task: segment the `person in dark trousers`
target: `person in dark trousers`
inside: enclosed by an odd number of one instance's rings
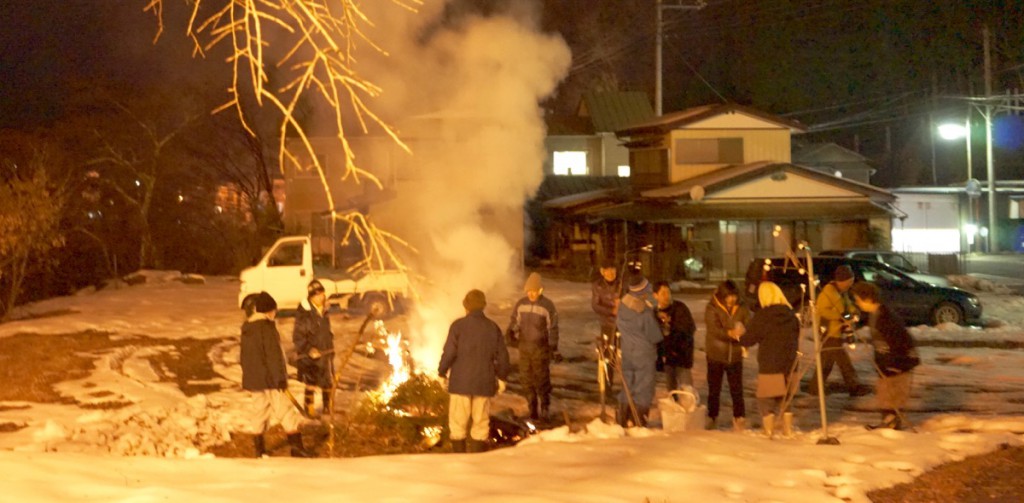
[[[483,310],[486,306],[485,294],[479,290],[470,290],[462,301],[467,315],[452,323],[440,360],[438,374],[448,381],[448,390],[450,394],[449,415],[450,438],[453,452],[482,452],[486,449],[490,433],[490,399],[497,393],[503,393],[510,368],[508,351],[499,326],[484,315]],[[467,446],[467,432],[470,440]]]
[[[664,338],[658,345],[658,367],[665,373],[667,390],[670,392],[681,389],[683,385],[693,386],[692,372],[694,349],[694,334],[696,327],[692,314],[684,303],[673,299],[669,283],[660,280],[653,289],[657,305],[655,310]]]
[[[761,308],[753,314],[746,332],[740,339],[740,343],[747,347],[759,344],[758,357],[758,375],[756,393],[758,408],[762,418],[762,426],[766,435],[772,436],[776,425],[781,419],[783,435],[789,436],[792,431],[792,413],[782,414],[781,405],[784,399],[790,391],[790,386],[798,385],[793,380],[799,344],[800,324],[784,294],[778,285],[772,282],[764,281],[758,287],[758,301]]]
[[[921,363],[913,341],[901,318],[882,303],[879,288],[871,283],[860,282],[852,286],[852,294],[857,306],[868,317],[867,324],[870,329],[872,345],[874,349],[874,364],[879,374],[879,378],[876,386],[876,395],[882,416],[881,423],[869,427],[869,429],[880,428],[902,429],[905,425],[902,410],[909,399],[912,380],[912,370]]]
[[[311,457],[315,455],[304,448],[299,428],[304,419],[287,395],[287,374],[284,356],[280,343],[280,336],[275,324],[277,309],[276,301],[267,292],[260,292],[253,304],[255,312],[249,316],[241,328],[240,361],[242,372],[242,388],[251,394],[254,406],[252,417],[252,428],[254,432],[254,450],[257,458],[266,454],[264,435],[271,426],[279,424],[285,430],[293,457]]]
[[[527,398],[530,418],[536,420],[543,420],[548,418],[552,387],[550,377],[550,364],[552,359],[561,360],[558,352],[559,334],[558,315],[553,302],[543,295],[543,288],[540,275],[535,272],[530,274],[524,286],[525,296],[518,301],[513,308],[509,325],[506,331],[506,336],[511,346],[518,347],[519,353],[518,367],[520,383]]]
[[[842,340],[844,332],[852,332],[858,314],[857,309],[848,292],[854,282],[854,275],[850,266],[842,265],[837,268],[831,281],[819,292],[815,304],[823,337],[820,357],[821,361],[822,385],[826,383],[834,365],[839,367],[847,391],[850,396],[861,396],[868,393],[868,389],[861,386],[856,372]],[[812,394],[817,394],[817,383],[812,382],[806,390]]]
[[[321,391],[323,414],[332,410],[332,401],[331,392],[334,376],[333,368],[334,350],[333,334],[329,317],[325,289],[319,280],[312,280],[307,287],[307,299],[301,302],[297,309],[293,331],[294,348],[297,356],[296,365],[299,380],[305,384],[304,403],[307,413],[311,417],[316,417],[315,396],[317,389]]]
[[[624,382],[624,389],[619,391],[618,423],[625,428],[632,422],[636,426],[646,426],[648,414],[654,399],[656,374],[657,346],[663,339],[661,328],[655,313],[656,303],[653,298],[651,286],[640,272],[633,272],[628,281],[628,292],[622,297],[617,316],[617,328],[620,334],[621,360],[621,377]],[[631,406],[635,408],[639,424],[634,420]]]
[[[618,346],[618,340],[616,324],[616,317],[622,290],[621,280],[618,276],[617,265],[612,259],[606,257],[599,267],[599,276],[592,281],[592,309],[598,316],[600,332],[597,336],[596,349],[607,363],[615,357]],[[614,376],[609,365],[605,365],[604,376],[598,376],[604,379],[606,388],[609,393],[614,384]]]
[[[739,341],[745,330],[749,315],[747,309],[739,303],[739,291],[734,282],[730,280],[726,280],[718,286],[708,302],[705,313],[706,333],[705,349],[707,358],[708,408],[707,429],[716,429],[720,405],[720,397],[724,374],[727,378],[733,411],[733,428],[737,431],[745,430],[745,404],[743,394],[743,351]]]

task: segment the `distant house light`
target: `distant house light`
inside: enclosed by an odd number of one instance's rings
[[[892,239],[892,249],[913,253],[958,253],[960,249],[960,230],[955,228],[907,229],[894,228],[891,235]],[[981,229],[983,234],[985,230]]]
[[[585,151],[555,151],[553,157],[553,174],[562,176],[569,175],[584,175],[588,174],[587,165],[587,156]]]
[[[630,175],[630,166],[628,165],[619,165],[617,168],[617,173],[619,177],[629,177]]]

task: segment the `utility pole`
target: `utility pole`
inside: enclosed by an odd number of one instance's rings
[[[698,10],[703,9],[706,5],[705,0],[696,0],[692,3],[685,3],[680,0],[656,0],[656,34],[655,85],[655,97],[654,99],[656,116],[661,116],[663,109],[663,88],[662,84],[663,68],[663,18],[662,9],[684,10]]]
[[[986,160],[988,195],[988,232],[987,241],[989,253],[998,251],[996,212],[996,197],[992,142],[992,106],[990,101],[992,97],[992,74],[990,48],[990,32],[986,23],[983,28],[984,72],[985,96],[986,100],[985,109],[986,141]]]

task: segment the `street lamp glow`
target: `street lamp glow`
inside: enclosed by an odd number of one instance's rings
[[[955,140],[965,138],[967,134],[967,130],[965,126],[961,124],[946,123],[938,126],[938,132],[941,138],[948,140]]]

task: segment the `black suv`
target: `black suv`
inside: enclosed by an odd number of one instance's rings
[[[814,272],[818,279],[817,288],[831,281],[835,270],[841,265],[849,265],[853,271],[856,280],[872,282],[880,287],[883,301],[909,324],[937,324],[949,322],[960,324],[979,323],[982,311],[979,299],[971,293],[952,287],[940,287],[917,281],[904,273],[880,262],[839,257],[813,257]],[[749,301],[757,302],[756,297],[757,285],[763,280],[771,280],[779,285],[794,308],[802,311],[809,294],[806,290],[807,281],[806,258],[757,258],[750,263],[746,277],[746,293]]]

